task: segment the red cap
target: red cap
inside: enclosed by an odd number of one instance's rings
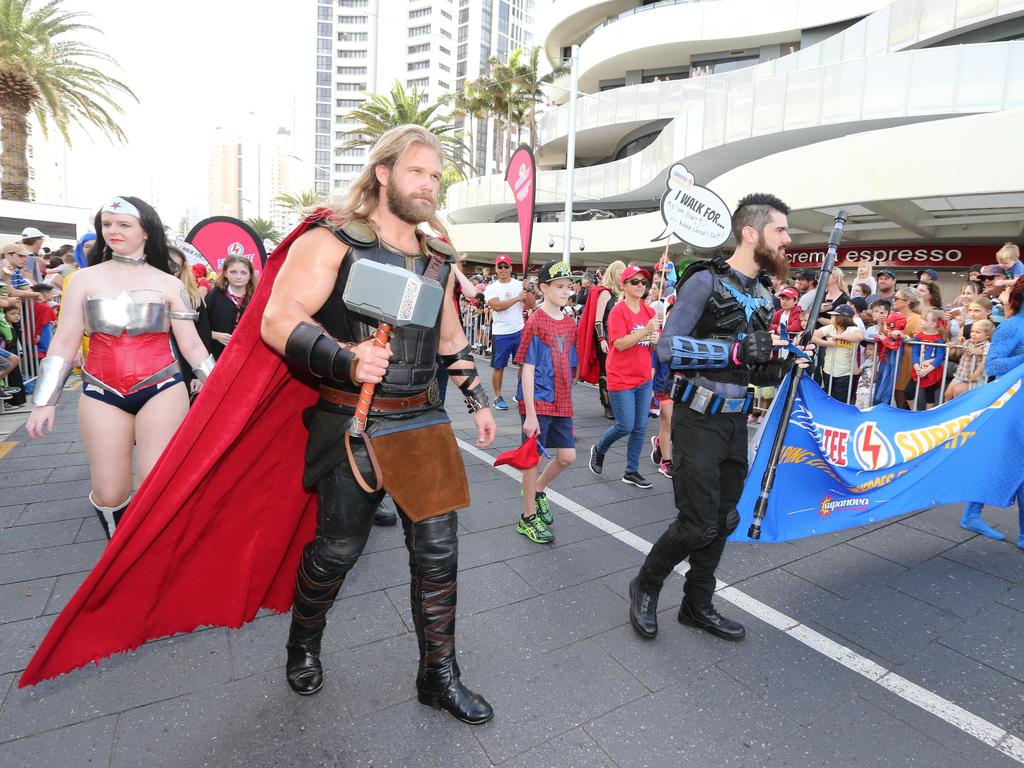
[[[795,287],[791,286],[784,286],[779,292],[778,296],[781,298],[799,299],[800,295],[799,291]]]
[[[887,315],[886,322],[886,327],[890,330],[904,330],[907,324],[907,320],[906,316],[899,312],[891,312]]]
[[[511,265],[512,263],[511,258],[506,254],[499,254],[495,260],[495,265],[502,264],[506,264]]]
[[[620,283],[625,284],[630,279],[639,274],[643,275],[649,284],[651,281],[651,275],[649,271],[641,267],[633,265],[629,265],[623,270],[620,276]]]
[[[193,275],[197,278],[202,278],[206,276],[206,269],[203,265],[199,264],[193,264],[191,268]]]

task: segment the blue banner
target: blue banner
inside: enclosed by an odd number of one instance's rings
[[[882,405],[863,411],[828,397],[809,376],[802,376],[794,406],[786,428],[784,445],[762,529],[761,542],[777,542],[837,531],[942,504],[972,501],[1007,507],[1024,480],[1024,402],[1024,365],[990,383],[929,411],[911,412]],[[769,415],[738,506],[741,522],[730,541],[750,541],[747,535],[791,377],[782,384]]]

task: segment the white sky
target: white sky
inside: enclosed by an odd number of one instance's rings
[[[180,0],[167,4],[145,2],[127,3],[110,0],[65,0],[64,9],[90,12],[90,22],[102,31],[101,36],[84,33],[79,38],[114,57],[122,70],[107,66],[103,70],[127,83],[137,95],[139,103],[125,102],[121,125],[127,135],[127,144],[112,144],[96,130],[89,135],[76,130],[67,160],[68,204],[94,208],[112,194],[135,194],[157,206],[165,223],[175,229],[190,205],[205,203],[207,192],[207,146],[216,126],[239,129],[256,122],[268,136],[276,126],[293,126],[293,96],[302,110],[297,119],[310,123],[315,73],[315,0]]]

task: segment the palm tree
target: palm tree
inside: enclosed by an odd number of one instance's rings
[[[97,128],[113,139],[124,140],[125,136],[114,115],[123,111],[114,95],[138,99],[126,84],[106,74],[93,65],[99,63],[117,65],[110,56],[83,43],[66,39],[66,35],[97,28],[77,21],[89,14],[59,10],[60,0],[50,0],[34,10],[30,8],[31,0],[0,0],[0,139],[2,143],[0,197],[27,202],[29,198],[27,144],[29,113],[34,114],[45,135],[49,119],[70,145],[69,127],[73,124]]]
[[[338,147],[338,151],[355,148],[370,147],[389,129],[406,124],[414,124],[424,127],[439,139],[445,152],[444,162],[453,165],[463,177],[467,169],[465,159],[469,150],[461,139],[461,129],[458,124],[445,122],[446,118],[436,114],[442,102],[423,108],[420,92],[415,88],[410,94],[396,79],[388,95],[365,93],[369,100],[360,107],[347,113],[347,118],[359,123],[359,127],[345,132],[345,141]]]
[[[273,198],[273,202],[277,203],[299,215],[303,214],[307,211],[322,205],[324,201],[323,196],[312,190],[305,190],[296,194],[284,193],[280,193]]]
[[[275,244],[279,243],[282,238],[281,234],[275,229],[273,223],[265,219],[259,218],[247,218],[243,222],[253,229],[260,241],[269,240]]]
[[[539,76],[539,66],[540,46],[535,46],[530,51],[528,61],[521,60],[525,51],[517,48],[510,56],[508,66],[509,74],[513,77],[520,102],[529,102],[530,147],[536,147],[537,135],[536,104],[543,103],[546,96],[542,88],[552,83],[558,78],[570,72],[570,66],[563,62],[555,66],[549,74]]]

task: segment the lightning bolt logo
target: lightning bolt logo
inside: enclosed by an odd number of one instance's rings
[[[879,459],[882,448],[880,444],[873,442],[874,424],[869,423],[866,427],[864,435],[863,449],[867,454],[871,456],[871,460],[870,467],[873,469],[879,467]]]

